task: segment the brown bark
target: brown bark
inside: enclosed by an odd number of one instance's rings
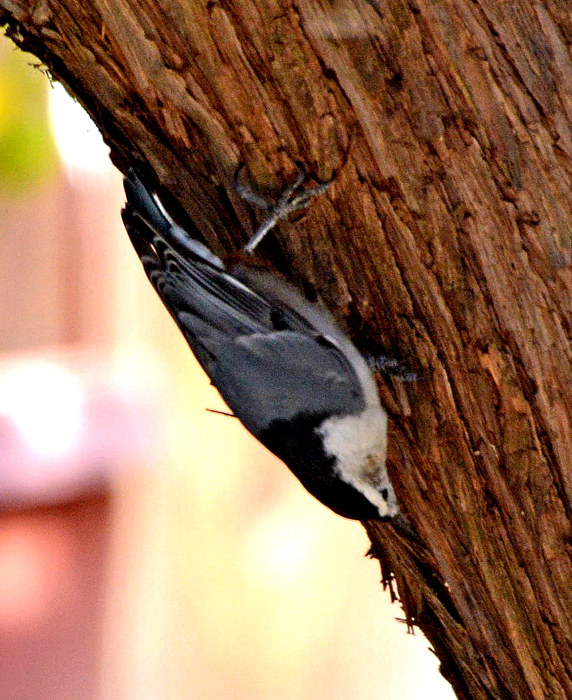
[[[572,208],[571,204],[572,18],[568,1],[390,0],[221,0],[0,0],[13,40],[42,59],[88,109],[110,145],[114,162],[123,170],[137,158],[151,167],[179,218],[185,211],[218,254],[236,249],[254,225],[253,213],[237,198],[232,185],[233,171],[244,161],[256,185],[276,187],[290,178],[299,159],[322,180],[336,172],[335,184],[299,219],[286,224],[263,249],[289,276],[314,287],[361,347],[404,358],[425,377],[408,385],[381,378],[381,394],[391,416],[389,466],[399,497],[424,544],[407,541],[386,524],[367,523],[375,554],[395,577],[407,615],[428,635],[459,698],[538,699],[572,697],[572,571],[570,529],[572,487],[571,372]]]

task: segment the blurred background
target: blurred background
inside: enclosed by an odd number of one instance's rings
[[[400,609],[379,586],[379,565],[365,557],[368,545],[362,526],[336,516],[307,494],[285,467],[254,441],[235,420],[204,410],[224,408],[144,276],[121,223],[122,186],[96,128],[59,85],[52,85],[35,58],[23,53],[2,36],[0,56],[0,695],[8,700],[162,700],[232,698],[255,700],[395,700],[446,700],[453,697],[423,636],[407,634]]]

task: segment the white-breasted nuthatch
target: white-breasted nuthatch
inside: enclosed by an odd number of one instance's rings
[[[308,301],[279,275],[256,263],[254,256],[240,255],[226,265],[203,244],[192,237],[169,217],[160,201],[133,169],[124,180],[127,202],[122,212],[123,221],[148,277],[186,339],[195,356],[235,416],[263,445],[280,458],[313,496],[341,516],[361,520],[394,517],[401,513],[386,468],[387,414],[381,405],[376,382],[367,362],[325,309]],[[304,206],[315,193],[324,191],[327,185],[304,190],[302,176],[286,191],[244,250],[250,254],[270,228],[294,209]]]

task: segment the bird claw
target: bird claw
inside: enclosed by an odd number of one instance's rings
[[[372,371],[382,372],[402,381],[418,381],[421,377],[418,373],[409,369],[403,361],[394,358],[390,358],[382,355],[374,355],[369,353],[363,355],[367,363]]]
[[[270,202],[254,192],[249,186],[240,183],[239,176],[242,169],[242,165],[237,169],[234,179],[236,190],[241,197],[250,203],[270,213],[268,215],[244,247],[243,252],[252,253],[269,231],[280,221],[286,218],[293,212],[306,207],[312,198],[326,191],[332,183],[334,178],[326,182],[321,182],[315,187],[309,188],[303,186],[309,177],[307,170],[301,163],[297,162],[299,172],[294,182],[283,191],[277,201]]]

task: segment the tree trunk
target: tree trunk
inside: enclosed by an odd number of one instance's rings
[[[392,571],[408,618],[427,634],[459,699],[568,699],[572,697],[572,575],[570,518],[572,505],[572,400],[571,383],[572,199],[569,193],[572,168],[572,15],[565,0],[379,0],[186,0],[0,0],[1,17],[17,44],[38,56],[84,105],[104,134],[115,164],[123,171],[136,160],[148,165],[177,219],[191,219],[202,238],[220,255],[244,244],[259,215],[235,195],[232,176],[241,162],[257,189],[283,187],[301,161],[321,180],[336,175],[332,188],[260,248],[290,277],[317,292],[362,349],[405,359],[423,378],[406,384],[380,377],[380,392],[391,417],[389,467],[400,500],[420,538],[412,542],[385,522],[365,524],[388,581]]]

